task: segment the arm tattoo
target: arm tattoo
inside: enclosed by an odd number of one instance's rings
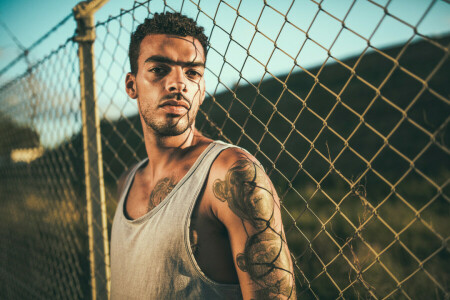
[[[150,195],[149,200],[148,207],[148,211],[152,210],[155,207],[165,199],[166,197],[172,190],[175,186],[175,182],[173,178],[165,177],[158,181],[155,186]]]
[[[295,289],[294,278],[289,258],[289,253],[281,231],[276,229],[274,214],[275,201],[271,185],[263,169],[258,165],[247,158],[243,158],[234,163],[228,171],[224,180],[216,179],[213,185],[213,193],[221,202],[226,202],[231,210],[241,219],[248,236],[243,253],[239,253],[236,257],[237,266],[243,271],[248,273],[253,281],[258,285],[256,292],[258,299],[276,298],[289,299],[295,299]],[[246,227],[246,223],[252,226],[249,231]]]

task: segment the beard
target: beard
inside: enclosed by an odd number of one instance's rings
[[[139,109],[142,117],[147,127],[152,129],[158,136],[164,137],[175,136],[180,135],[187,131],[193,125],[195,118],[189,114],[190,110],[187,111],[185,115],[179,116],[167,116],[164,118],[155,118],[152,113],[148,113],[144,108],[143,112],[140,107]]]

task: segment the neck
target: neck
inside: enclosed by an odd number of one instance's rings
[[[191,127],[186,130],[183,134],[175,136],[161,136],[156,134],[152,129],[145,126],[143,129],[146,151],[149,159],[148,166],[152,173],[157,173],[164,169],[164,168],[178,159],[185,153],[187,149],[196,145],[204,138],[195,128],[195,122]]]

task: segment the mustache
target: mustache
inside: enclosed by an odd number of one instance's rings
[[[174,100],[172,99],[180,100],[184,100],[190,103],[190,102],[183,94],[179,93],[171,93],[162,97],[161,100]]]

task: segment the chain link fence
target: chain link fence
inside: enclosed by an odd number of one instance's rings
[[[77,45],[69,40],[36,65],[27,73],[0,88],[0,192],[1,204],[0,217],[2,221],[0,227],[0,299],[39,299],[43,298],[82,299],[89,291],[89,262],[87,254],[87,232],[83,180],[81,142],[77,135],[81,128],[78,71]],[[56,145],[53,141],[62,141]]]
[[[108,290],[108,262],[92,261],[94,256],[108,255],[106,238],[97,240],[87,232],[102,232],[104,216],[109,230],[117,201],[116,186],[121,174],[146,156],[136,103],[124,93],[124,76],[129,69],[127,51],[130,34],[144,18],[163,11],[179,11],[197,20],[211,38],[206,73],[207,95],[196,121],[197,127],[206,135],[244,147],[257,157],[266,168],[282,201],[283,222],[294,263],[297,291],[300,299],[366,298],[449,299],[449,245],[449,134],[449,26],[445,22],[439,36],[426,29],[440,24],[436,16],[440,11],[449,12],[450,3],[440,0],[419,1],[377,0],[213,1],[152,1],[125,3],[123,11],[95,24],[95,84],[100,121],[97,127],[101,134],[101,156],[104,174],[94,174],[99,187],[104,185],[105,212],[86,209],[86,171],[83,164],[92,139],[83,139],[83,121],[79,79],[80,71],[77,42],[72,37],[19,77],[2,86],[0,92],[0,186],[2,206],[0,232],[0,297],[5,299],[56,298],[68,299],[105,298]],[[100,278],[96,283],[104,288],[93,292],[93,279],[103,267]],[[412,10],[399,10],[410,5]],[[391,35],[398,39],[389,41]]]

